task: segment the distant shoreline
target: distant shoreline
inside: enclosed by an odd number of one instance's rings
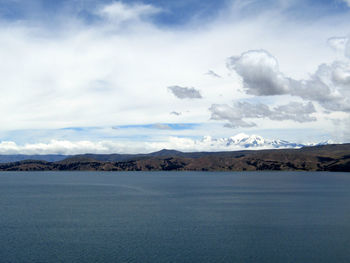
[[[297,149],[250,150],[225,152],[196,152],[188,153],[172,150],[163,150],[148,154],[88,154],[68,156],[60,155],[37,155],[42,159],[38,160],[22,160],[4,163],[0,163],[0,171],[320,171],[343,172],[350,172],[350,144],[333,144],[329,145],[314,146]],[[15,158],[16,155],[7,155],[6,158]],[[24,159],[26,155],[17,155]],[[60,160],[52,160],[50,159],[61,158]]]

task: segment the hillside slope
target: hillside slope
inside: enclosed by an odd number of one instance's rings
[[[335,144],[331,145],[326,145],[307,147],[299,149],[264,150],[250,151],[214,152],[204,152],[186,153],[168,150],[163,150],[159,152],[149,154],[131,155],[100,155],[90,154],[73,156],[57,162],[49,162],[37,160],[30,160],[0,164],[0,171],[22,171],[61,170],[109,171],[258,171],[268,170],[289,171],[341,171],[350,172],[350,144]]]

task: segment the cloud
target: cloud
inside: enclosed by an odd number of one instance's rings
[[[147,153],[157,151],[166,148],[187,151],[197,151],[210,150],[214,151],[223,150],[237,150],[242,148],[241,146],[229,147],[223,141],[215,140],[208,141],[208,138],[200,140],[196,140],[189,138],[183,138],[171,136],[160,141],[154,142],[145,141],[141,142],[129,141],[120,142],[110,141],[101,141],[97,142],[91,141],[79,141],[57,140],[53,140],[47,143],[36,143],[21,145],[19,145],[11,141],[6,141],[0,142],[0,154],[26,154],[30,155],[35,154],[60,154],[69,155],[89,153],[103,154],[120,153]]]
[[[244,90],[248,94],[259,96],[289,95],[299,97],[305,100],[311,100],[317,102],[327,110],[336,111],[342,111],[346,112],[350,111],[349,89],[350,85],[350,65],[348,61],[335,61],[330,64],[321,64],[315,73],[310,75],[309,79],[303,80],[298,80],[285,76],[279,69],[277,59],[265,50],[250,50],[237,57],[232,57],[228,59],[227,65],[229,69],[233,70],[242,77]]]
[[[238,127],[249,128],[257,125],[253,122],[249,122],[245,120],[248,119],[262,118],[279,121],[292,120],[300,123],[307,122],[316,121],[316,118],[309,115],[316,112],[314,105],[310,102],[304,104],[297,102],[291,102],[285,105],[277,106],[271,109],[270,107],[264,104],[260,103],[256,104],[252,104],[247,102],[236,102],[231,106],[224,104],[214,104],[208,109],[211,113],[211,120],[223,120],[227,121],[224,127],[235,128],[240,128]]]
[[[139,3],[133,4],[126,4],[122,2],[114,2],[114,3],[107,5],[101,7],[96,13],[98,15],[114,23],[121,24],[119,23],[134,21],[139,21],[148,17],[156,14],[162,11],[161,9],[156,7],[152,5]]]
[[[346,37],[332,37],[328,39],[327,42],[330,47],[337,51],[341,51],[344,52],[348,41],[348,38]]]
[[[183,113],[180,112],[172,111],[170,114],[172,115],[179,116]]]
[[[345,56],[350,59],[350,43],[349,39],[348,39],[345,49]]]
[[[183,151],[219,151],[240,150],[245,149],[248,144],[255,149],[266,149],[292,147],[298,147],[298,144],[290,144],[286,141],[281,141],[277,139],[268,139],[255,135],[250,136],[242,133],[234,136],[216,138],[209,136],[205,136],[194,139],[194,138],[171,136],[164,137],[155,141],[154,140],[132,141],[120,141],[104,140],[100,141],[80,140],[76,141],[64,140],[54,140],[44,143],[36,143],[18,144],[12,141],[0,141],[0,154],[6,155],[13,154],[25,154],[29,155],[40,154],[57,154],[70,155],[90,153],[101,154],[124,153],[148,153],[158,151],[162,149],[173,149]],[[259,144],[254,143],[258,140]]]
[[[321,64],[313,75],[310,76],[310,79],[301,81],[291,88],[290,94],[294,96],[298,96],[304,99],[312,100],[317,102],[327,110],[334,111],[350,112],[350,63],[347,61],[335,61],[330,64]]]
[[[341,52],[343,53],[345,57],[350,58],[350,44],[349,37],[332,37],[328,39],[327,42],[330,47],[336,51]]]
[[[221,78],[221,76],[216,73],[212,70],[210,70],[205,74],[208,75],[212,76],[216,78]]]
[[[96,142],[87,140],[81,141],[57,140],[52,140],[47,143],[28,143],[23,145],[19,145],[12,141],[4,141],[0,142],[0,154],[63,154],[68,155],[90,153],[126,153],[133,152],[131,153],[144,152],[151,149],[147,147],[145,143],[133,142],[100,141]]]
[[[101,142],[96,144],[88,141],[80,141],[76,142],[52,140],[48,143],[36,143],[32,144],[18,145],[14,142],[10,141],[4,141],[0,142],[0,153],[3,154],[74,154],[86,152],[95,152],[93,151],[99,152],[106,149]]]
[[[305,122],[309,122],[316,121],[316,118],[309,115],[316,112],[314,105],[310,102],[303,104],[304,103],[295,102],[291,102],[287,104],[274,107],[273,109],[268,117],[272,120],[291,120],[302,123]]]
[[[256,124],[252,122],[247,122],[242,119],[243,117],[244,119],[244,114],[238,107],[238,112],[236,107],[232,107],[226,104],[214,104],[208,109],[211,113],[211,119],[214,120],[224,120],[229,122],[225,124],[225,127],[232,128],[237,128],[239,127],[248,128],[256,126]]]
[[[229,58],[227,62],[228,69],[234,70],[242,77],[244,90],[249,94],[260,96],[275,95],[287,94],[289,90],[289,80],[279,71],[278,62],[271,54],[264,50],[251,50],[241,54],[240,56],[234,56]]]
[[[210,114],[207,109],[214,104],[229,105],[232,100],[243,100],[250,96],[240,93],[243,78],[238,74],[228,74],[224,59],[233,54],[239,54],[248,49],[264,48],[270,52],[240,55],[234,65],[245,77],[245,89],[250,95],[279,94],[289,95],[268,98],[268,104],[285,104],[292,100],[291,95],[322,104],[325,108],[345,110],[347,105],[346,95],[347,75],[336,74],[328,81],[317,76],[307,77],[320,63],[333,60],[334,53],[323,42],[331,36],[340,36],[349,30],[348,14],[339,13],[335,16],[325,14],[314,19],[310,24],[310,3],[303,2],[305,14],[295,21],[295,10],[281,10],[278,3],[269,3],[268,7],[257,1],[227,1],[224,10],[213,10],[212,15],[203,20],[196,17],[198,9],[193,11],[184,19],[179,11],[175,22],[162,11],[170,11],[165,1],[152,1],[153,5],[141,3],[146,1],[89,1],[80,13],[69,9],[70,4],[82,1],[65,1],[69,10],[62,8],[53,8],[49,14],[39,10],[40,18],[33,18],[38,10],[29,10],[29,15],[24,17],[3,15],[0,20],[0,77],[1,81],[0,116],[1,120],[0,135],[8,131],[31,131],[25,136],[1,136],[2,139],[24,143],[24,138],[31,142],[36,141],[31,136],[34,130],[52,130],[68,127],[117,127],[125,125],[144,125],[158,123],[169,123],[172,119],[182,123],[200,123],[204,126],[191,128],[191,135],[230,133],[226,129],[219,129],[220,124],[208,120]],[[117,133],[132,134],[137,138],[147,135],[153,139],[166,135],[188,135],[187,131],[182,133],[175,129],[165,130],[136,127],[132,129],[110,129],[111,134],[96,133],[88,136],[77,130],[73,138],[68,134],[56,136],[48,133],[45,139],[96,140],[113,137]],[[179,100],[166,93],[170,82],[185,87],[200,87],[200,100]],[[328,122],[318,117],[317,128],[327,129]],[[203,74],[209,69],[215,73],[220,72],[221,78],[211,77]],[[253,126],[251,119],[239,119],[241,126]],[[270,118],[265,118],[263,125],[257,121],[258,127],[271,125]],[[174,110],[184,113],[176,117],[168,114]],[[8,12],[29,4],[21,2]],[[266,84],[267,88],[259,90],[259,80]],[[52,0],[47,6],[63,7]],[[262,67],[253,60],[260,56]],[[187,9],[187,2],[183,0],[182,6]],[[275,123],[276,129],[285,129]],[[345,69],[338,66],[338,73]],[[299,79],[305,79],[304,85]]]
[[[168,90],[172,92],[177,98],[182,99],[187,99],[185,98],[192,99],[201,99],[202,97],[202,96],[199,90],[197,90],[194,88],[193,87],[191,88],[176,86],[172,86],[168,87]]]
[[[337,86],[346,88],[350,88],[350,64],[345,62],[338,61],[334,61],[331,66],[325,65],[325,69],[327,72],[327,70],[331,72],[331,79],[333,83]]]

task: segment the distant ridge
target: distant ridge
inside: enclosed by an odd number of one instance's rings
[[[112,154],[88,154],[71,156],[62,160],[51,162],[43,160],[30,160],[13,162],[0,164],[0,171],[23,171],[62,170],[103,171],[255,171],[266,170],[289,171],[337,171],[350,172],[350,144],[332,144],[330,145],[324,145],[308,146],[297,149],[279,149],[257,150],[226,151],[222,152],[187,152],[189,153],[166,149],[148,154],[136,154],[132,155]]]
[[[178,156],[184,153],[181,152],[181,151],[165,149],[161,149],[163,150],[158,151],[148,154],[148,156]]]
[[[54,162],[62,160],[67,158],[71,156],[69,155],[52,154],[44,155],[38,155],[40,154],[34,155],[28,155],[20,154],[17,154],[13,155],[0,155],[0,163],[4,163],[21,161],[28,160],[39,160],[43,161]]]
[[[264,138],[258,135],[249,135],[242,133],[237,134],[237,135],[225,138],[213,138],[209,136],[206,136],[199,140],[195,141],[195,144],[201,149],[206,149],[206,151],[191,152],[191,157],[196,158],[203,156],[207,152],[214,152],[222,151],[258,150],[267,149],[292,149],[301,148],[307,146],[325,145],[335,143],[330,140],[318,143],[303,144],[290,142],[283,140],[273,140]],[[151,156],[155,157],[164,156],[174,156],[183,157],[187,156],[187,153],[172,149],[162,149],[162,150],[145,154],[119,154],[115,153],[109,154],[98,154],[92,153],[78,154],[74,156],[82,156],[100,161],[123,161],[133,159],[147,158]],[[73,155],[56,154],[40,155],[39,154],[33,155],[15,154],[13,155],[0,155],[0,163],[4,163],[28,160],[40,160],[50,162],[55,162],[63,160]],[[215,149],[211,151],[210,149]]]

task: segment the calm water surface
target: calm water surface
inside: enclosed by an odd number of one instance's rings
[[[0,262],[206,262],[254,262],[269,263],[306,262],[310,263],[335,262],[350,262],[350,173],[344,173],[244,173],[235,173],[129,172],[125,173],[81,172],[14,172],[0,174]]]

